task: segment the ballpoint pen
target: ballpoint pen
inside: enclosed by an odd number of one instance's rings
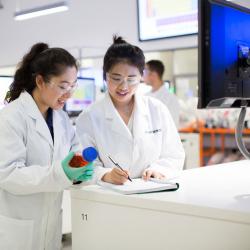
[[[108,157],[112,162],[115,166],[116,166],[121,170],[124,172],[125,172],[123,168],[117,163],[109,156]],[[128,180],[132,182],[132,180],[128,175]]]

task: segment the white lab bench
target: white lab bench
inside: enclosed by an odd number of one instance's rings
[[[62,234],[67,234],[71,233],[72,229],[71,228],[71,206],[70,195],[70,191],[68,190],[64,190],[63,194],[62,207],[62,216],[63,214],[62,221]]]
[[[250,249],[250,161],[241,161],[187,170],[186,169],[178,180],[180,184],[180,190],[173,192],[163,192],[133,195],[123,195],[110,191],[105,190],[101,187],[93,185],[71,190],[72,208],[72,241],[73,250],[150,250],[183,250],[243,250]]]

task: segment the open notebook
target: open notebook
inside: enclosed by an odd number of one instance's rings
[[[170,191],[174,191],[178,189],[179,188],[179,184],[178,183],[168,182],[158,183],[152,180],[146,181],[140,178],[136,179],[133,179],[132,182],[128,181],[126,182],[122,185],[116,185],[109,183],[101,181],[98,182],[99,185],[106,188],[116,191],[122,194],[130,194],[154,192],[167,190]]]

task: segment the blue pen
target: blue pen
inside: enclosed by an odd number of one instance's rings
[[[108,155],[109,158],[115,166],[116,166],[124,172],[125,172],[123,168],[117,163],[109,156]],[[132,183],[132,179],[128,176],[128,181],[129,179]]]

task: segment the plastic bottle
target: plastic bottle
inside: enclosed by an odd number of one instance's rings
[[[93,147],[87,147],[82,151],[82,155],[74,155],[74,156],[69,163],[70,166],[74,168],[82,167],[87,165],[88,163],[93,161],[97,158],[98,154],[97,150]]]

